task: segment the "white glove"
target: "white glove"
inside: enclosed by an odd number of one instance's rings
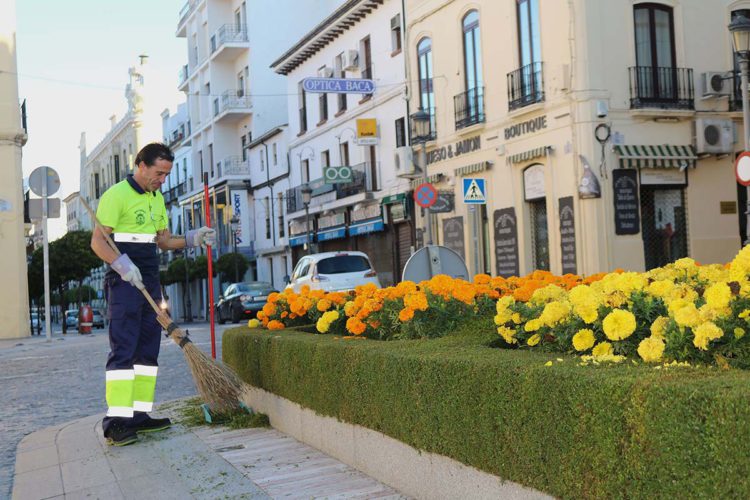
[[[189,247],[195,247],[200,246],[205,248],[208,245],[215,246],[216,234],[214,229],[206,227],[202,227],[196,230],[189,230],[186,234],[186,245]]]
[[[115,271],[119,273],[123,280],[128,282],[133,286],[141,290],[145,289],[142,279],[141,271],[137,267],[126,254],[122,254],[116,260],[112,262],[111,266]]]

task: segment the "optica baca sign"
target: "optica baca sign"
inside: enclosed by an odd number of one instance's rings
[[[369,79],[348,79],[311,77],[303,80],[303,88],[306,92],[317,93],[343,93],[370,94],[374,93],[375,89],[374,81]]]

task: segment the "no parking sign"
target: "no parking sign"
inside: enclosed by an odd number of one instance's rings
[[[437,191],[433,185],[428,183],[423,183],[416,187],[414,193],[414,197],[415,201],[420,207],[424,208],[428,208],[435,204],[437,200],[438,196]]]

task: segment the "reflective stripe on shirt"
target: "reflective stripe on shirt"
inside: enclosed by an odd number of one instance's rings
[[[155,243],[155,234],[131,233],[114,233],[114,241],[121,243]]]

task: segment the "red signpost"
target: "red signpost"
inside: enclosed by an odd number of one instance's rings
[[[214,301],[212,263],[212,249],[210,245],[206,245],[207,254],[208,276],[209,315],[210,319],[211,354],[213,359],[216,359],[215,333],[214,312]],[[203,181],[204,185],[204,206],[205,210],[206,227],[211,227],[210,206],[208,183],[208,174],[204,173]]]

